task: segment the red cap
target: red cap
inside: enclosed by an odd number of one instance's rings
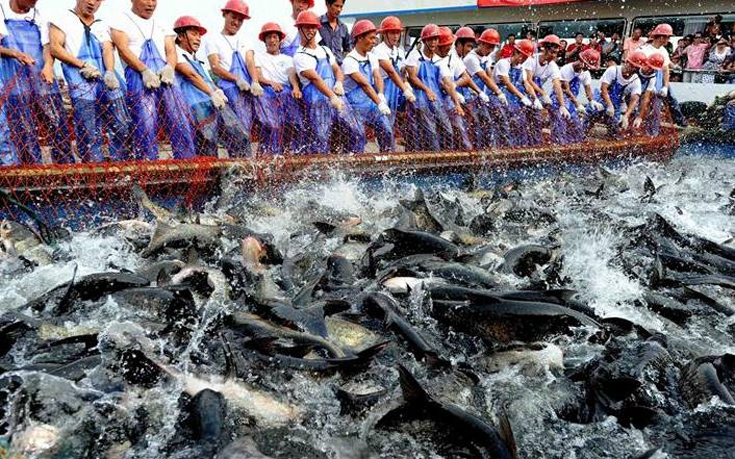
[[[600,65],[601,56],[599,52],[591,48],[590,48],[583,51],[579,56],[581,61],[582,61],[588,66],[593,69],[599,69]]]
[[[535,51],[535,47],[533,42],[529,40],[524,39],[516,42],[514,46],[516,50],[523,54],[524,56],[529,57],[533,56]]]
[[[286,37],[286,35],[278,24],[273,22],[268,22],[263,25],[259,34],[259,41],[265,41],[265,36],[271,33],[275,33],[279,34],[281,41]]]
[[[376,26],[369,20],[363,19],[364,20],[357,21],[354,25],[351,32],[351,38],[354,40],[359,37],[365,34],[372,32],[376,32],[377,30]]]
[[[648,59],[645,53],[641,51],[634,51],[627,59],[627,63],[637,68],[642,68],[648,65]]]
[[[439,28],[436,24],[428,24],[422,29],[421,36],[421,40],[425,40],[433,38],[437,38],[440,36],[441,32]]]
[[[228,1],[221,11],[224,12],[232,12],[237,13],[245,17],[245,19],[250,19],[249,6],[242,0],[228,0]]]
[[[309,8],[313,8],[315,5],[315,1],[313,0],[309,0]],[[291,1],[289,2],[293,4],[293,0],[289,0]]]
[[[673,35],[673,29],[671,25],[664,23],[658,25],[648,34],[652,37],[659,36],[669,36],[669,37]]]
[[[469,27],[464,26],[457,30],[456,35],[456,39],[466,39],[477,40],[476,33],[475,35],[474,31]]]
[[[297,18],[295,24],[297,27],[304,26],[314,26],[321,29],[321,24],[317,15],[311,10],[300,12]]]
[[[647,66],[655,70],[662,70],[665,65],[665,59],[663,55],[659,53],[655,53],[648,57],[647,62]]]
[[[560,47],[561,47],[561,41],[560,39],[557,35],[552,34],[548,35],[538,43],[541,45],[554,45]]]
[[[454,35],[449,27],[440,27],[440,33],[438,46],[446,46],[454,44]]]
[[[387,16],[381,23],[379,33],[390,32],[403,32],[403,25],[401,21],[398,17],[392,16]]]
[[[199,30],[201,36],[207,34],[207,29],[203,27],[199,21],[195,18],[191,16],[182,16],[175,21],[174,26],[174,31],[178,32],[181,29],[195,28]]]
[[[498,31],[494,29],[488,29],[483,31],[479,39],[480,42],[485,43],[491,45],[500,45],[501,41],[500,35]]]

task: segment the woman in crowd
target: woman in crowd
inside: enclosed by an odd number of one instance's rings
[[[709,53],[707,60],[702,67],[705,70],[712,72],[720,71],[724,70],[723,64],[725,63],[732,51],[727,40],[724,37],[719,39],[713,49]],[[717,76],[713,73],[707,73],[702,76],[702,83],[709,84],[714,84]]]

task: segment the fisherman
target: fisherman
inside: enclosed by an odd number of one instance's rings
[[[634,129],[642,129],[645,134],[652,137],[658,136],[660,131],[662,108],[662,100],[657,91],[657,82],[658,72],[663,69],[665,62],[665,58],[661,53],[656,53],[649,56],[644,65],[639,68],[638,75],[641,81],[642,91],[641,102],[637,111],[633,124]]]
[[[552,144],[564,144],[569,143],[566,137],[566,123],[572,116],[566,107],[561,86],[561,75],[556,61],[561,45],[559,37],[551,34],[542,39],[538,44],[542,49],[540,53],[527,59],[523,66],[524,70],[524,84],[527,92],[533,100],[534,110],[528,112],[529,132],[532,145],[539,145],[543,143],[542,131],[543,125],[543,117],[541,111],[546,107],[550,119]],[[553,93],[556,100],[556,105],[542,87],[551,79]]]
[[[60,90],[54,75],[54,60],[50,53],[48,33],[48,23],[36,7],[37,0],[5,0],[0,5],[0,12],[3,16],[4,23],[0,25],[1,46],[5,49],[3,55],[12,57],[2,59],[1,68],[7,96],[5,107],[11,142],[10,155],[3,161],[11,165],[30,164],[39,164],[43,161],[41,146],[39,140],[39,130],[50,134],[51,160],[57,163],[70,163],[74,161],[72,152],[71,137],[67,127],[67,118],[63,105]]]
[[[250,19],[249,6],[242,0],[229,0],[221,11],[224,19],[224,25],[222,31],[217,34],[211,34],[205,41],[205,52],[213,73],[219,78],[218,87],[223,90],[228,100],[229,105],[244,125],[249,135],[252,129],[253,121],[253,97],[259,97],[263,95],[263,88],[258,82],[253,43],[240,32],[244,22]]]
[[[658,94],[663,100],[667,102],[670,108],[674,122],[681,127],[685,127],[688,125],[685,117],[682,112],[677,99],[673,95],[670,85],[670,79],[671,61],[669,53],[666,47],[673,35],[673,28],[668,24],[664,23],[658,25],[650,32],[649,36],[653,41],[639,48],[648,57],[656,53],[661,54],[664,58],[664,67],[657,72],[657,90]]]
[[[585,132],[589,133],[594,123],[600,121],[606,125],[610,137],[615,138],[620,132],[621,126],[623,131],[629,130],[630,117],[636,110],[642,90],[641,83],[636,71],[647,63],[647,58],[643,52],[637,51],[632,53],[623,65],[613,66],[607,69],[601,79],[601,89],[595,91],[594,99],[598,104],[587,106],[588,114],[585,124]]]
[[[106,131],[109,137],[109,158],[114,161],[129,159],[129,131],[131,123],[122,88],[122,81],[115,71],[114,51],[108,25],[103,21],[94,17],[101,6],[102,0],[77,0],[75,8],[61,13],[49,22],[50,49],[52,56],[61,62],[70,97],[72,103],[77,150],[83,162],[102,162],[105,158],[103,152],[103,135]]]
[[[282,41],[281,46],[281,53],[293,57],[295,54],[301,43],[301,36],[297,27],[294,25],[289,24],[284,32],[285,32],[286,36]],[[291,19],[293,19],[293,24],[295,23],[300,13],[308,10],[314,7],[315,3],[314,0],[290,0],[292,12]]]
[[[317,45],[316,39],[320,23],[316,14],[311,11],[300,12],[296,22],[301,38],[301,45],[294,57],[294,64],[303,88],[303,96],[306,106],[307,120],[311,130],[308,134],[310,138],[306,151],[310,153],[330,153],[330,135],[334,127],[337,132],[343,131],[346,137],[342,143],[347,152],[355,152],[364,134],[364,129],[358,122],[344,97],[343,74],[330,50],[325,47]]]
[[[515,50],[511,57],[499,60],[494,67],[493,74],[496,82],[502,89],[509,103],[510,111],[508,118],[509,131],[511,136],[510,145],[516,147],[529,145],[530,140],[528,131],[526,111],[532,109],[533,104],[525,92],[523,63],[534,54],[534,43],[527,40],[520,40],[515,43]]]
[[[270,22],[263,25],[258,38],[265,43],[266,53],[259,55],[257,59],[260,83],[264,88],[264,95],[255,101],[255,109],[256,117],[261,124],[260,139],[260,152],[274,154],[282,154],[285,150],[296,151],[300,146],[301,138],[300,133],[303,120],[300,102],[302,94],[298,78],[295,70],[293,58],[280,52],[280,47],[285,34],[277,23]]]
[[[487,98],[487,103],[481,95],[475,100],[476,107],[470,107],[472,118],[479,118],[479,125],[475,123],[475,146],[480,147],[501,147],[510,145],[508,133],[509,129],[505,109],[508,105],[508,100],[506,96],[498,86],[492,76],[492,54],[500,43],[500,35],[496,29],[486,29],[477,40],[477,47],[467,52],[463,59],[468,72],[480,90]]]
[[[203,155],[217,156],[219,143],[222,142],[231,157],[243,157],[250,153],[249,133],[242,120],[227,104],[228,100],[222,89],[217,89],[209,74],[205,71],[203,62],[197,58],[196,53],[200,49],[202,37],[208,32],[195,17],[183,16],[175,21],[174,30],[176,34],[177,55],[176,74],[178,84],[191,109],[192,116],[196,125],[196,140],[197,152]]]
[[[354,24],[351,32],[354,48],[345,58],[342,67],[343,72],[346,76],[345,85],[346,96],[359,122],[374,131],[381,152],[393,152],[395,148],[395,139],[390,118],[392,112],[385,97],[383,80],[380,75],[380,65],[376,56],[371,52],[377,41],[377,28],[370,20],[361,20]],[[366,141],[364,135],[360,144],[356,146],[356,150],[363,151]]]
[[[404,79],[402,75],[405,68],[405,53],[400,45],[400,40],[403,29],[400,19],[394,16],[389,16],[382,21],[380,29],[381,41],[373,50],[373,54],[377,57],[380,65],[380,74],[383,81],[385,94],[391,113],[391,125],[395,126],[398,112],[406,112],[406,102],[413,103],[417,100],[411,87]]]
[[[175,68],[177,59],[174,37],[154,17],[157,4],[156,0],[132,0],[131,11],[118,14],[110,25],[112,39],[125,66],[125,79],[127,83],[127,99],[134,126],[132,143],[134,158],[142,160],[159,160],[158,135],[159,129],[163,124],[169,137],[174,159],[191,159],[196,155],[192,122],[189,108],[177,84]]]
[[[441,59],[436,53],[441,32],[439,27],[434,24],[428,24],[422,30],[420,38],[423,46],[421,50],[415,49],[406,57],[406,67],[408,75],[408,81],[415,91],[416,102],[408,105],[408,116],[407,149],[418,151],[440,151],[440,139],[445,139],[446,143],[451,144],[453,130],[441,99],[441,84],[440,67],[435,64]]]
[[[440,73],[442,84],[442,96],[447,114],[450,120],[453,131],[451,138],[443,138],[442,150],[455,150],[472,151],[473,147],[469,137],[469,131],[465,118],[465,112],[463,106],[468,102],[457,89],[470,85],[475,86],[476,94],[480,92],[470,77],[462,60],[453,49],[455,38],[451,30],[447,27],[442,27],[437,50],[437,54],[442,58],[437,64],[440,68]]]
[[[341,21],[339,17],[344,6],[345,0],[325,0],[327,10],[325,15],[320,17],[321,27],[319,33],[321,38],[319,45],[328,47],[332,52],[339,66],[341,66],[345,57],[352,47],[350,32],[346,24]]]
[[[585,133],[583,127],[583,120],[587,112],[587,107],[579,100],[580,90],[584,89],[588,103],[594,110],[599,111],[605,109],[600,103],[594,100],[590,70],[596,70],[600,68],[600,53],[592,49],[588,49],[577,54],[578,59],[564,66],[560,70],[562,88],[565,98],[565,106],[572,116],[566,123],[566,143],[578,143],[584,141]]]

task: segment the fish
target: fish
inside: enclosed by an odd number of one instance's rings
[[[398,367],[401,389],[405,403],[382,417],[375,425],[376,430],[391,430],[400,429],[401,424],[422,419],[430,420],[435,426],[431,429],[436,439],[447,443],[439,453],[447,454],[455,448],[460,451],[464,451],[467,457],[502,459],[514,459],[518,457],[516,444],[509,421],[504,415],[500,415],[500,427],[497,428],[485,420],[468,412],[453,404],[441,402],[432,397],[406,368],[400,365]]]
[[[435,255],[446,260],[455,259],[460,253],[459,248],[454,244],[430,233],[393,228],[385,231],[381,235],[368,249],[362,261],[363,270],[367,273],[373,273],[382,267],[377,265],[381,262],[391,262],[407,256],[423,254],[428,255]]]
[[[161,251],[166,248],[195,248],[201,252],[213,252],[219,245],[223,230],[219,226],[205,225],[193,223],[184,223],[172,226],[162,221],[158,221],[153,235],[147,248],[140,254],[145,258],[152,257]]]
[[[702,403],[708,402],[712,397],[716,397],[723,403],[729,405],[735,405],[735,399],[732,392],[735,388],[735,355],[729,354],[718,356],[709,356],[699,357],[686,364],[681,373],[680,388],[683,398],[691,408],[695,408]]]
[[[500,270],[505,273],[510,274],[514,274],[520,277],[528,277],[536,271],[538,266],[546,265],[552,261],[553,255],[552,250],[543,246],[533,244],[529,245],[519,246],[512,249],[505,253],[504,258],[504,262]]]

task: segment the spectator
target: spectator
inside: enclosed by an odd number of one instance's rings
[[[588,45],[583,46],[582,50],[591,49],[595,50],[596,51],[602,55],[602,46],[599,42],[598,39],[598,35],[595,34],[590,37],[590,40]]]
[[[715,38],[719,38],[722,34],[722,23],[723,17],[720,15],[716,15],[713,19],[709,21],[705,28],[704,35]]]
[[[683,79],[685,83],[701,83],[701,74],[699,72],[703,67],[705,57],[709,48],[709,44],[704,41],[702,33],[696,33],[692,44],[688,45],[684,50],[682,54],[686,56],[686,63],[685,70],[690,70],[684,72]]]
[[[694,37],[693,35],[688,35],[680,39],[674,52],[671,56],[672,63],[681,68],[686,68],[687,60],[687,55],[683,52],[688,46],[692,44]]]
[[[326,14],[320,17],[321,26],[319,32],[321,38],[320,45],[325,46],[331,50],[339,66],[341,66],[343,59],[352,48],[349,30],[344,22],[339,19],[341,13],[344,6],[344,0],[326,0],[327,11]]]
[[[578,32],[575,37],[575,42],[568,46],[566,53],[566,58],[568,62],[578,61],[579,55],[585,48],[584,39],[584,33]]]
[[[702,69],[716,72],[726,70],[724,67],[725,63],[732,52],[732,48],[730,48],[728,40],[723,37],[719,39],[715,47],[710,52],[707,60]],[[705,74],[702,77],[702,83],[711,84],[715,83],[716,77],[715,73]]]
[[[501,50],[498,57],[496,61],[503,59],[510,58],[514,54],[515,48],[515,34],[509,34],[507,38],[507,42],[506,43]]]
[[[608,42],[603,41],[602,50],[603,48],[603,60],[609,63],[611,62],[615,65],[619,65],[622,53],[621,45],[620,40],[620,36],[616,31]]]
[[[624,47],[623,60],[626,60],[631,53],[639,48],[644,45],[646,41],[643,37],[643,31],[641,27],[636,27],[633,31],[632,37],[626,39],[624,43]]]
[[[565,65],[567,61],[566,52],[568,46],[568,42],[566,40],[562,40],[560,41],[561,45],[560,50],[557,59],[557,63],[560,68]]]
[[[531,30],[528,30],[526,33],[526,39],[531,41],[533,42],[537,41],[536,40],[537,35],[535,31]]]

